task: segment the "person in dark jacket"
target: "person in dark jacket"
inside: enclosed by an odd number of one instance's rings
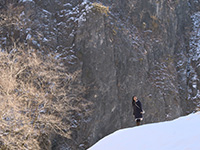
[[[136,96],[133,96],[132,100],[133,114],[135,117],[136,125],[139,126],[141,121],[143,120],[143,117],[144,111],[143,111],[141,102],[138,100]]]

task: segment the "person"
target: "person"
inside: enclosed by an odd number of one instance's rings
[[[133,114],[135,117],[136,124],[138,127],[143,119],[143,114],[145,113],[143,109],[142,110],[142,105],[140,101],[139,101],[135,95],[134,97],[133,95],[132,100]]]

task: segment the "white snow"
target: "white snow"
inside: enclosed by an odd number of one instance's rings
[[[136,127],[124,129],[122,129],[113,133],[113,134],[109,135],[101,140],[90,148],[87,150],[200,150],[200,112],[196,112],[198,113],[187,115],[189,116],[182,117],[172,121],[143,125]]]
[[[193,30],[190,40],[190,46],[191,48],[189,52],[190,52],[190,56],[192,57],[192,60],[198,60],[200,57],[200,12],[198,12],[193,15],[191,17],[193,21]]]
[[[191,18],[193,22],[193,28],[191,34],[190,41],[189,60],[188,62],[190,63],[189,70],[190,70],[187,75],[190,80],[189,79],[189,84],[193,85],[191,86],[193,87],[188,89],[189,94],[188,95],[188,99],[193,100],[198,100],[200,97],[200,92],[198,84],[199,82],[198,73],[197,71],[200,66],[200,62],[199,64],[200,58],[200,11],[195,13],[191,16]],[[198,104],[199,106],[200,104],[200,103]],[[194,64],[196,65],[193,65]]]
[[[32,39],[30,38],[33,37],[29,34],[26,36],[26,40]]]
[[[22,0],[22,2],[27,2],[25,1],[34,2],[33,0],[32,0]]]

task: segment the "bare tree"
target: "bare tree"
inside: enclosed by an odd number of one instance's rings
[[[50,138],[51,133],[55,133],[65,137],[70,138],[70,126],[71,116],[70,112],[73,111],[80,113],[84,111],[85,115],[89,113],[87,110],[90,104],[81,97],[84,91],[84,87],[81,85],[79,80],[80,72],[78,71],[72,74],[67,72],[67,68],[60,63],[54,56],[45,56],[33,49],[21,48],[14,47],[9,53],[5,51],[0,51],[0,129],[0,133],[1,149],[19,150],[26,149],[36,150],[40,149],[40,144],[39,137],[42,135],[46,135],[47,139],[46,138],[47,143],[45,143],[46,149],[50,149],[51,142],[49,136]]]

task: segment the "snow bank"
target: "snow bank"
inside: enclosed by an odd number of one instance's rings
[[[124,129],[117,131],[114,133],[104,138],[87,150],[200,150],[200,112],[197,113],[193,114],[192,114],[185,117],[182,117],[175,120],[166,122],[150,124],[132,128]]]

